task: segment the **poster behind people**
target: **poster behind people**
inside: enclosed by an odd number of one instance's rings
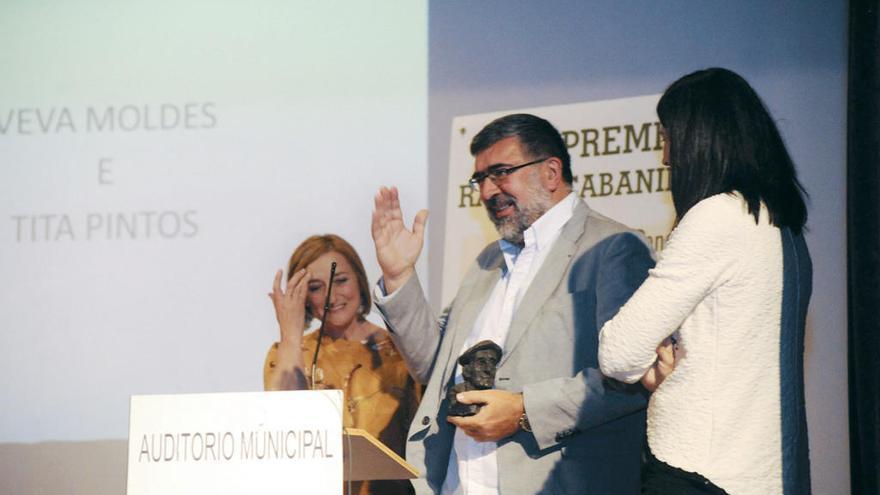
[[[674,220],[674,211],[669,190],[669,169],[662,164],[662,143],[659,123],[655,110],[659,94],[637,97],[504,111],[455,117],[452,123],[442,287],[442,302],[444,306],[452,300],[463,276],[481,249],[499,237],[482,204],[478,192],[471,189],[467,182],[473,171],[473,158],[469,151],[470,143],[476,133],[495,118],[514,113],[532,113],[548,120],[561,132],[571,156],[574,192],[596,211],[642,231],[656,251],[662,250]]]

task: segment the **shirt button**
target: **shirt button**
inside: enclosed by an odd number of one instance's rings
[[[424,416],[421,421],[422,425],[426,425],[425,426],[429,425],[430,421],[430,419],[428,416]]]

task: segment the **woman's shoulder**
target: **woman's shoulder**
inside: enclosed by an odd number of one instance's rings
[[[398,365],[405,366],[403,356],[401,355],[394,342],[389,331],[381,327],[372,324],[371,332],[361,342],[373,356],[380,357],[382,362],[386,365]]]
[[[386,348],[396,349],[390,334],[386,329],[369,322],[370,328],[365,337],[362,341],[364,344],[377,349]]]
[[[665,251],[680,253],[687,256],[693,256],[696,251],[706,253],[707,260],[717,261],[723,258],[739,258],[743,251],[742,246],[750,239],[760,238],[765,235],[762,229],[756,229],[756,223],[753,216],[749,214],[747,204],[738,193],[722,193],[705,198],[689,209],[672,232],[661,257],[672,256]],[[731,256],[724,256],[725,252]]]
[[[698,215],[708,213],[706,212],[734,214],[743,212],[748,214],[747,205],[742,196],[735,191],[730,193],[721,193],[710,196],[699,201],[688,211],[687,216],[693,213]]]
[[[754,217],[748,212],[748,205],[742,196],[737,192],[715,194],[702,200],[689,209],[680,222],[679,227],[688,228],[693,225],[697,225],[702,229],[727,230],[733,228],[743,228],[754,227],[756,223]]]

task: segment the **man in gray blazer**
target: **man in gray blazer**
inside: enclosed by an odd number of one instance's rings
[[[485,248],[464,278],[455,299],[440,318],[434,316],[413,268],[423,245],[427,210],[418,212],[411,231],[404,226],[396,188],[381,188],[376,197],[371,229],[383,278],[377,290],[376,302],[413,375],[427,387],[408,436],[407,458],[424,475],[413,483],[419,493],[466,494],[636,494],[639,490],[639,472],[645,425],[646,392],[639,385],[625,386],[602,377],[597,365],[597,332],[641,284],[653,262],[650,250],[636,232],[591,210],[572,190],[570,158],[559,132],[548,122],[533,115],[519,114],[498,118],[475,136],[470,149],[476,160],[471,184],[479,188],[482,200],[502,239]],[[447,417],[447,389],[461,380],[455,361],[471,344],[489,337],[504,349],[493,390],[463,392],[457,397],[460,402],[482,404],[480,412],[470,417]]]

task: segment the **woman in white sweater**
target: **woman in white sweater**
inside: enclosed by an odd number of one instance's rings
[[[599,361],[603,374],[629,384],[641,380],[650,388],[656,387],[648,406],[648,458],[643,474],[643,493],[808,494],[810,489],[803,387],[803,354],[804,320],[811,290],[812,266],[802,235],[806,219],[805,195],[776,126],[757,94],[739,75],[724,69],[708,69],[689,74],[669,86],[656,108],[665,133],[664,163],[670,167],[672,195],[678,222],[649,277],[616,316],[604,325],[600,334]],[[664,346],[670,339],[675,343],[674,362]]]

